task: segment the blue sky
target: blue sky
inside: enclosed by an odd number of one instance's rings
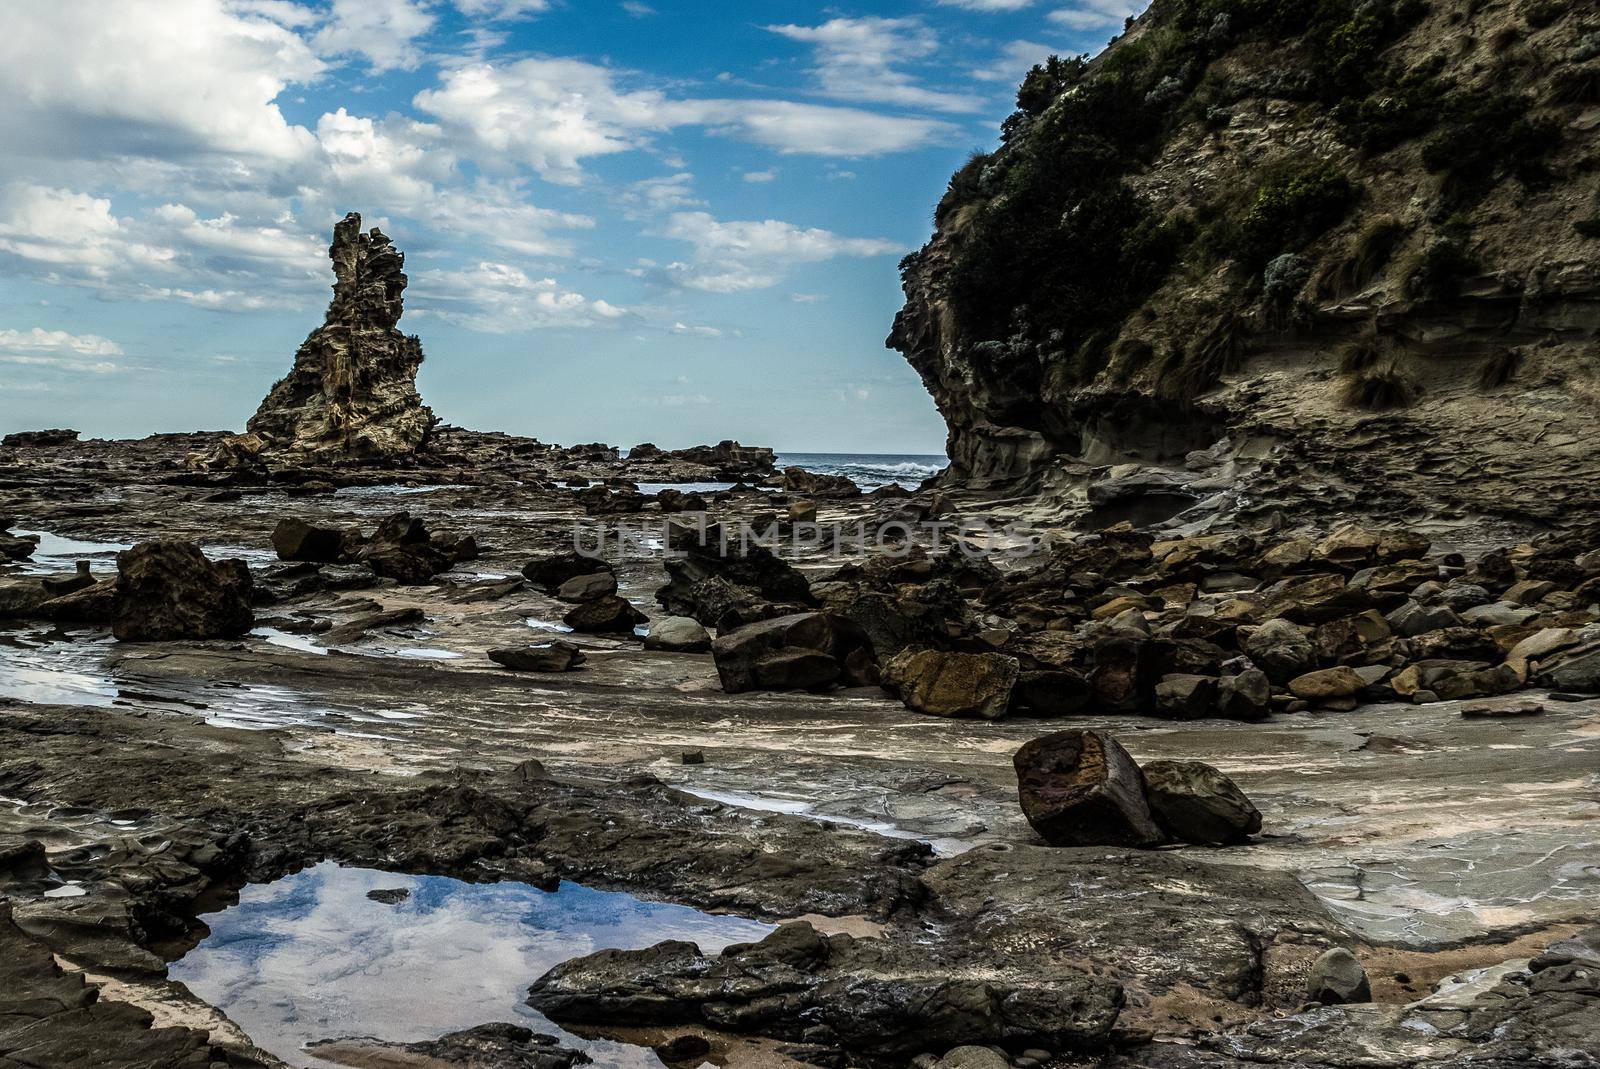
[[[347,211],[359,211],[406,249],[411,283],[403,327],[423,337],[422,394],[447,422],[568,442],[689,444],[729,437],[791,450],[938,452],[944,428],[912,370],[882,344],[900,302],[896,261],[927,238],[934,204],[967,152],[991,146],[1023,72],[1048,53],[1096,52],[1144,0],[866,0],[852,4],[510,0],[5,0],[0,18],[0,356],[0,429],[68,425],[94,436],[241,427],[327,305],[329,228]]]

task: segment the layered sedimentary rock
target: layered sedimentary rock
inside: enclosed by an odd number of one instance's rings
[[[415,379],[424,355],[419,339],[398,330],[407,282],[403,254],[376,228],[362,233],[360,214],[350,213],[336,227],[329,252],[335,275],[334,294],[323,325],[312,332],[297,351],[292,371],[274,386],[248,424],[248,432],[261,440],[268,455],[300,462],[327,463],[355,460],[388,460],[410,456],[423,447],[437,421],[416,390]]]
[[[1600,387],[1600,204],[1593,165],[1600,87],[1600,45],[1583,5],[1333,0],[1317,5],[1159,0],[1094,62],[1053,60],[1029,73],[995,153],[977,155],[950,180],[930,243],[902,264],[906,300],[889,340],[919,372],[948,423],[953,483],[1053,490],[1106,520],[1161,521],[1225,491],[1225,508],[1376,512],[1396,507],[1552,523],[1593,504]],[[1128,461],[1165,469],[1106,480],[1094,468]]]

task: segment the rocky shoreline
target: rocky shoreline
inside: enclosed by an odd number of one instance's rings
[[[533,1005],[565,1028],[647,1028],[652,1044],[699,1035],[734,1059],[795,1059],[825,1065],[1581,1064],[1569,1052],[1593,1049],[1597,967],[1590,950],[1549,951],[1593,921],[1595,544],[1572,535],[1468,554],[1398,529],[1260,530],[1182,538],[1121,527],[1048,536],[1028,557],[822,543],[775,552],[704,547],[671,494],[625,496],[595,517],[583,486],[629,494],[630,465],[602,455],[535,480],[407,466],[384,470],[387,481],[194,484],[194,439],[12,446],[2,505],[14,529],[69,537],[88,549],[89,586],[23,535],[4,587],[6,644],[0,714],[8,989],[29,994],[2,1017],[21,1065],[66,1064],[59,1049],[117,1051],[102,1064],[275,1064],[216,1021],[204,1029],[145,1027],[206,1009],[171,991],[164,967],[205,933],[194,920],[248,885],[325,862],[552,888],[558,880],[791,923],[767,941],[716,956],[673,945],[601,954],[531,977]],[[1157,798],[1152,762],[1217,769],[1261,821],[1226,847],[1118,845],[1103,817],[1075,819],[1079,845],[1051,847],[1026,823],[1011,756],[1039,737],[1082,728],[1114,736]],[[703,506],[720,523],[909,523],[914,542],[928,517],[1013,526],[1012,506],[992,495],[926,490],[908,496],[817,497],[777,487],[706,493]],[[193,584],[213,616],[145,602],[125,545],[198,542],[209,561],[161,572],[169,592]],[[599,559],[573,554],[574,525],[642,526],[684,546]],[[534,1064],[552,1055],[535,1041],[444,1041],[425,1055],[446,1064]],[[1325,956],[1350,952],[1374,1001],[1316,1006]],[[1448,976],[1511,963],[1475,1000],[1429,993]],[[488,652],[571,646],[578,659],[511,667]],[[158,641],[112,640],[118,613],[160,627]],[[236,592],[246,624],[213,628],[222,589]],[[65,965],[116,982],[97,1001]],[[584,622],[625,605],[626,628]]]

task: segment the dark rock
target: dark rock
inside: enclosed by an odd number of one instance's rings
[[[1557,653],[1541,664],[1536,680],[1540,686],[1566,691],[1590,694],[1600,693],[1600,641],[1591,640],[1583,644]]]
[[[1234,676],[1224,677],[1217,682],[1217,714],[1223,718],[1241,720],[1255,720],[1265,718],[1270,712],[1271,685],[1267,675],[1258,669],[1247,669]]]
[[[815,603],[806,577],[766,548],[732,528],[713,523],[702,527],[668,527],[668,545],[673,554],[664,563],[670,581],[657,592],[657,600],[673,615],[691,616],[704,625],[722,630],[784,613],[782,609],[767,606],[807,607]]]
[[[1209,845],[1226,845],[1239,842],[1260,831],[1262,824],[1261,814],[1231,779],[1209,764],[1191,760],[1157,760],[1140,766],[1145,780],[1147,801],[1157,823],[1174,838],[1188,842]]]
[[[1186,720],[1203,718],[1212,715],[1216,701],[1219,681],[1214,677],[1186,674],[1169,674],[1155,687],[1154,715],[1171,719]]]
[[[730,946],[718,957],[703,955],[693,943],[668,942],[638,951],[607,950],[563,963],[535,980],[527,1001],[558,1024],[627,1021],[639,1023],[692,1024],[820,1044],[862,1057],[903,1060],[914,1053],[972,1043],[1035,1043],[1070,1046],[1104,1041],[1122,1003],[1118,986],[1075,970],[1058,970],[1048,978],[1021,979],[962,977],[923,947],[844,935],[822,936],[803,921],[784,925],[759,943]]]
[[[345,563],[349,558],[344,531],[315,525],[297,518],[284,518],[279,521],[272,535],[272,543],[279,560],[324,563]]]
[[[524,578],[552,594],[568,581],[576,577],[611,571],[611,565],[601,559],[570,551],[535,558],[524,564],[521,570]]]
[[[401,888],[379,888],[367,892],[366,897],[371,900],[384,904],[394,905],[407,900],[411,893],[409,888],[399,887]]]
[[[906,650],[884,665],[883,684],[898,694],[908,708],[931,715],[949,717],[976,716],[991,720],[1003,717],[1009,711],[1013,689],[1020,675],[1017,658],[998,653],[971,653],[930,650]]]
[[[648,622],[648,617],[637,609],[625,598],[615,595],[605,595],[576,606],[563,616],[563,622],[576,631],[588,633],[605,633],[632,634],[635,628]]]
[[[1020,670],[1011,697],[1011,708],[1015,711],[1037,716],[1065,716],[1081,711],[1090,701],[1091,691],[1088,681],[1081,672],[1071,669]]]
[[[58,428],[50,429],[9,433],[0,438],[0,447],[11,448],[50,448],[67,445],[78,441],[81,432],[71,429]]]
[[[1132,758],[1111,736],[1093,730],[1069,730],[1046,735],[1026,743],[1012,759],[1018,777],[1020,805],[1031,826],[1052,846],[1152,846],[1165,840],[1147,804],[1142,773]]]
[[[490,1023],[447,1034],[437,1039],[408,1043],[396,1043],[370,1038],[347,1038],[315,1041],[304,1048],[319,1060],[341,1064],[376,1066],[426,1066],[430,1069],[568,1069],[591,1062],[588,1054],[561,1046],[557,1037],[535,1033],[524,1027],[508,1023]]]
[[[709,1042],[702,1036],[691,1034],[684,1034],[652,1047],[653,1052],[663,1061],[671,1063],[675,1062],[696,1061],[704,1058],[711,1050]]]
[[[251,603],[252,580],[248,567],[240,560],[209,561],[194,543],[170,541],[142,543],[117,555],[119,576],[116,582],[113,633],[119,641],[157,641],[181,639],[233,638],[248,632],[255,623]]]
[[[1342,948],[1336,947],[1328,950],[1313,962],[1307,981],[1307,997],[1309,1001],[1326,1004],[1362,1003],[1371,1001],[1372,995],[1366,971],[1353,954]]]
[[[490,649],[487,654],[490,660],[512,670],[538,672],[563,672],[583,664],[587,658],[581,649],[572,643],[561,640],[556,640],[546,645],[531,645],[522,647]]]
[[[655,619],[650,625],[644,640],[645,649],[684,653],[702,653],[710,651],[712,644],[711,636],[699,622],[690,617],[670,616]]]
[[[1270,620],[1248,633],[1243,642],[1243,648],[1257,667],[1265,673],[1272,682],[1281,685],[1287,684],[1290,679],[1303,674],[1315,666],[1315,650],[1303,630],[1286,620]]]
[[[556,597],[560,600],[572,603],[581,603],[617,593],[618,585],[615,574],[608,570],[574,577],[561,584],[556,593]]]
[[[268,453],[292,463],[337,463],[355,460],[390,460],[410,456],[424,446],[437,421],[418,395],[414,381],[423,357],[420,341],[397,330],[407,283],[403,255],[377,228],[362,234],[360,214],[351,213],[336,225],[329,253],[335,275],[334,294],[323,325],[312,332],[297,351],[291,371],[273,387],[249,422],[246,430],[262,439]]]
[[[779,617],[746,625],[718,636],[712,645],[712,654],[724,692],[733,693],[764,689],[815,688],[837,680],[842,672],[837,621],[824,613],[806,612]]]

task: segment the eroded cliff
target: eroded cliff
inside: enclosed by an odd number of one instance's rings
[[[907,301],[889,338],[919,372],[948,423],[952,483],[1043,491],[1103,512],[1119,498],[1165,494],[1175,516],[1204,501],[1217,510],[1402,511],[1551,523],[1596,504],[1600,432],[1600,16],[1592,4],[1552,0],[1159,0],[1095,61],[1053,59],[1029,73],[995,152],[977,155],[953,177],[936,213],[934,238],[902,264]],[[1127,460],[1169,469],[1125,488],[1106,484],[1107,467]]]

